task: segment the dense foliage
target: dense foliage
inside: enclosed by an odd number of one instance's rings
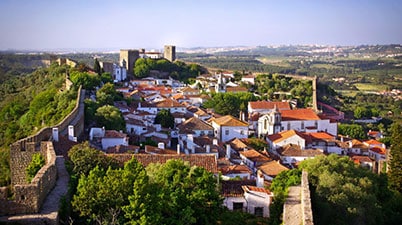
[[[395,199],[400,199],[400,194],[395,194],[388,189],[386,176],[373,174],[371,171],[356,164],[347,157],[342,157],[332,154],[328,156],[320,156],[302,162],[300,168],[309,172],[309,180],[311,188],[314,223],[319,224],[392,224],[401,219],[401,202],[395,204]]]
[[[204,101],[203,107],[206,108],[212,108],[214,109],[216,113],[224,115],[231,115],[238,118],[240,111],[246,113],[247,107],[247,105],[249,101],[255,101],[259,99],[256,96],[251,93],[247,92],[248,93],[217,93],[212,96],[212,98],[205,102]]]
[[[36,153],[32,155],[32,160],[26,169],[26,175],[28,183],[32,182],[31,181],[35,176],[38,171],[45,165],[45,160],[43,156],[39,153]]]
[[[149,76],[151,71],[158,71],[161,73],[166,73],[173,78],[181,81],[188,82],[190,78],[194,78],[204,72],[203,68],[197,64],[186,64],[180,61],[176,61],[173,63],[165,59],[159,59],[157,60],[149,58],[143,59],[145,58],[141,58],[135,61],[134,70],[133,72],[135,76],[139,78],[143,78]]]
[[[389,177],[390,187],[394,190],[399,191],[397,192],[402,193],[402,125],[397,123],[394,123],[391,129],[392,131],[391,141],[390,158],[390,168]]]
[[[278,225],[282,223],[281,219],[283,211],[283,206],[286,200],[288,192],[288,188],[291,186],[299,185],[301,181],[301,170],[295,169],[284,171],[280,173],[273,179],[270,189],[274,194],[273,204],[270,205],[270,218],[269,225]]]
[[[362,126],[358,124],[339,124],[338,127],[338,133],[345,136],[348,136],[355,139],[363,140],[367,138],[367,135],[363,127],[364,126]]]
[[[90,148],[87,144],[75,146],[69,153],[72,163],[74,174],[79,174],[78,184],[72,202],[72,207],[79,215],[99,224],[120,224],[124,223],[135,224],[215,224],[222,209],[222,203],[213,174],[200,167],[190,167],[188,163],[178,160],[171,160],[164,164],[152,164],[145,170],[139,162],[134,158],[124,164],[124,168],[117,168],[106,159],[109,158],[99,151]]]
[[[175,124],[173,115],[171,114],[169,110],[163,109],[162,110],[158,112],[155,118],[155,124],[161,124],[162,127],[167,128],[173,128]]]

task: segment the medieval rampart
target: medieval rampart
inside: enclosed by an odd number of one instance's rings
[[[313,225],[313,214],[312,209],[310,192],[308,178],[308,172],[306,171],[302,171],[301,186],[301,199],[302,215],[303,225]]]
[[[0,188],[0,215],[7,215],[33,213],[39,212],[41,206],[50,190],[53,188],[57,179],[57,169],[55,165],[56,155],[51,141],[52,137],[52,128],[46,126],[36,134],[20,140],[14,143],[10,147],[10,161],[11,177],[12,191],[14,195],[12,199],[8,199],[8,189],[4,187]],[[80,87],[78,91],[76,106],[68,116],[55,127],[58,128],[59,133],[66,133],[69,125],[74,125],[75,136],[81,135],[84,130],[84,105],[85,91]],[[27,182],[25,170],[32,160],[32,155],[39,152],[44,157],[46,162],[45,166],[41,168],[30,183]]]

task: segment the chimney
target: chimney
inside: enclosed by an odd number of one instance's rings
[[[230,157],[231,155],[231,148],[230,144],[226,144],[226,158],[228,159],[232,158]]]
[[[59,141],[59,134],[57,126],[56,128],[55,126],[52,130],[52,136],[54,141],[57,142]]]
[[[262,187],[263,189],[264,185],[264,176],[260,170],[257,171],[257,175],[256,186],[258,187]]]
[[[68,138],[70,141],[74,141],[74,126],[73,125],[69,125],[68,128]]]
[[[211,146],[210,145],[206,145],[206,153],[210,153]]]
[[[163,149],[165,149],[165,144],[163,142],[159,142],[158,144],[158,148]]]
[[[177,144],[177,154],[180,155],[180,144]]]
[[[215,138],[213,140],[213,145],[218,145],[218,140],[219,139]]]

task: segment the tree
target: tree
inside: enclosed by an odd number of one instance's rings
[[[155,123],[157,124],[161,124],[162,127],[167,128],[173,128],[175,124],[173,115],[171,114],[169,110],[163,109],[162,110],[158,112],[155,118]]]
[[[391,138],[390,160],[390,167],[389,176],[390,188],[399,192],[400,193],[402,193],[402,125],[399,123],[394,123],[391,128],[392,135]]]
[[[120,113],[119,109],[113,106],[109,105],[105,105],[105,106],[100,107],[96,110],[95,117],[99,126],[105,127],[105,129],[112,130],[125,130],[125,122],[121,112]]]
[[[73,172],[79,176],[82,175],[87,176],[91,170],[97,166],[105,170],[110,167],[116,168],[117,164],[112,158],[108,157],[102,152],[98,150],[91,147],[88,142],[85,142],[74,146],[68,151],[68,156],[72,163],[72,168]]]
[[[135,195],[143,198],[140,199],[143,203],[147,193],[143,191],[147,184],[148,180],[144,169],[140,163],[133,158],[125,164],[124,169],[113,169],[109,167],[106,171],[98,166],[91,170],[87,176],[83,175],[80,179],[77,188],[77,192],[74,196],[72,204],[73,208],[83,216],[87,216],[94,221],[96,221],[100,224],[121,224],[125,222],[123,209],[129,205],[129,199],[132,199]],[[145,206],[139,204],[134,213],[139,213],[144,212],[140,208]],[[150,204],[146,207],[152,207],[152,202],[146,202]],[[126,217],[130,219],[135,219],[128,216]],[[148,213],[152,213],[149,209]],[[131,211],[127,213],[133,213]]]
[[[219,216],[222,205],[222,201],[217,190],[216,184],[216,180],[211,173],[200,167],[190,167],[188,162],[184,162],[180,160],[169,160],[164,164],[159,164],[149,165],[146,169],[150,178],[150,182],[156,184],[160,191],[158,195],[161,211],[162,224],[215,224]]]
[[[94,63],[94,67],[93,67],[95,72],[99,75],[101,75],[102,71],[100,64],[97,58],[95,58]]]
[[[114,84],[110,83],[107,83],[101,87],[96,93],[97,101],[100,106],[108,105],[112,105],[115,103],[113,102],[121,99],[121,97],[117,91],[115,89]]]
[[[45,164],[45,160],[43,156],[39,153],[35,153],[32,157],[32,160],[26,169],[26,174],[28,183],[30,183],[33,178],[34,178],[36,174]]]
[[[135,76],[139,78],[143,78],[149,75],[150,70],[150,66],[148,65],[146,60],[142,58],[140,58],[136,60],[134,67],[134,71],[133,71]]]
[[[358,139],[362,140],[367,138],[367,135],[362,126],[357,124],[339,124],[338,127],[338,133],[344,135],[350,136],[352,138]]]
[[[231,115],[235,117],[238,117],[241,109],[242,104],[244,106],[248,104],[248,101],[254,101],[258,99],[258,98],[251,93],[246,92],[248,93],[218,93],[214,95],[213,96],[210,100],[206,101],[203,105],[203,107],[208,108],[212,108],[218,113],[224,115]]]
[[[356,107],[356,109],[354,111],[354,117],[358,119],[365,118],[370,118],[372,115],[372,111],[366,107],[364,107],[358,106],[360,107]]]
[[[327,156],[320,156],[302,162],[300,166],[301,169],[308,171],[309,175],[309,181],[312,188],[312,201],[315,224],[381,224],[385,216],[381,209],[381,201],[379,200],[384,194],[389,192],[386,186],[382,186],[384,182],[379,180],[379,177],[368,170],[355,164],[347,157],[340,157],[334,154]]]
[[[100,85],[101,80],[99,76],[97,75],[93,75],[85,72],[73,71],[70,74],[70,78],[73,83],[77,86],[83,85],[82,86],[83,88],[87,90],[95,90],[96,87]]]

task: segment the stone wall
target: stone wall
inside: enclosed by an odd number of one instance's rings
[[[56,155],[51,142],[52,136],[52,128],[48,127],[42,129],[36,134],[20,140],[14,143],[10,147],[10,163],[12,190],[15,197],[11,200],[7,199],[8,188],[0,188],[0,215],[7,215],[33,213],[39,212],[41,206],[50,190],[54,187],[57,179],[57,169],[55,165]],[[84,130],[84,105],[85,91],[79,87],[76,106],[68,116],[56,126],[61,134],[63,132],[67,133],[69,124],[74,126],[75,136],[81,135]],[[40,169],[32,181],[28,184],[25,170],[31,161],[34,153],[39,153],[45,157],[46,165]]]
[[[11,215],[16,214],[35,213],[39,212],[41,206],[50,190],[54,187],[57,179],[56,156],[53,146],[52,142],[41,142],[40,152],[39,150],[32,153],[39,152],[44,156],[46,161],[46,165],[41,168],[33,179],[30,184],[17,184],[13,186],[14,192],[14,198],[11,200],[7,199],[7,195],[2,194],[3,198],[0,198],[0,215]],[[28,155],[33,152],[28,152],[27,151]],[[23,173],[25,176],[25,168]],[[23,158],[29,156],[24,156]],[[3,191],[6,192],[7,190]]]
[[[303,225],[313,225],[313,215],[311,201],[309,185],[308,178],[308,172],[306,171],[302,171],[301,186],[301,201],[302,213],[302,217]]]

